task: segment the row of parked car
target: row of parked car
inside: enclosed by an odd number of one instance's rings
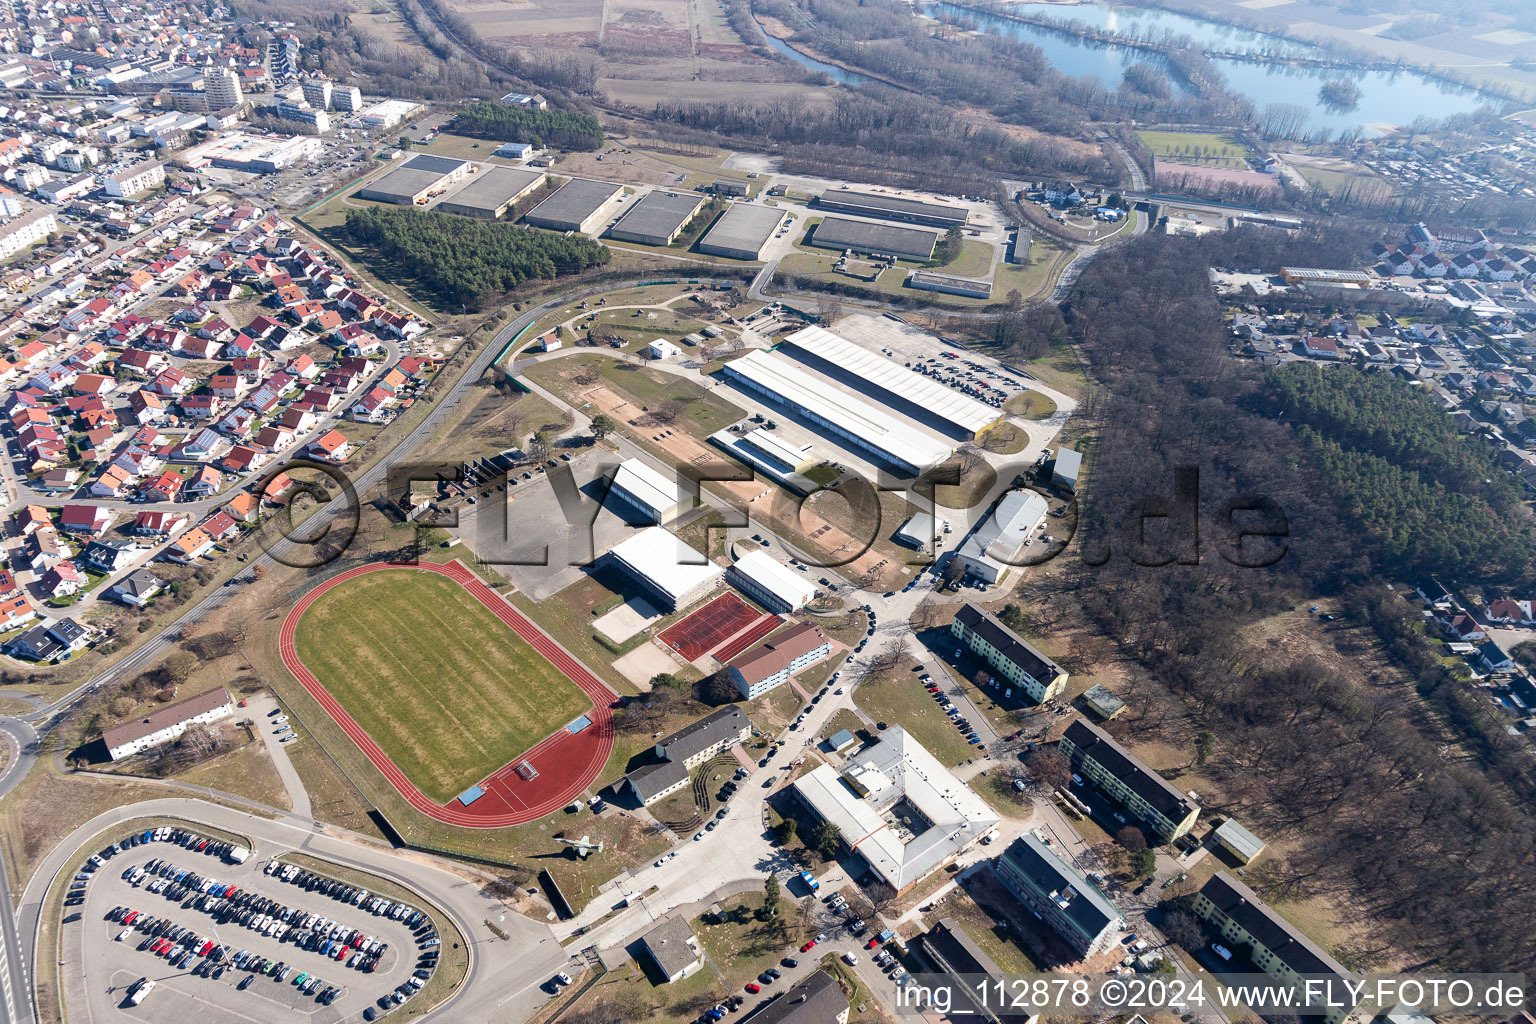
[[[213,941],[184,926],[176,925],[170,918],[154,917],[127,906],[116,906],[105,915],[107,921],[124,925],[113,941],[127,942],[137,930],[145,937],[137,948],[165,958],[171,966],[184,969],[196,958],[211,958],[217,950],[217,959],[222,959],[224,950]]]
[[[969,722],[953,704],[927,673],[920,677],[920,681],[971,746],[981,745],[981,739]]]
[[[152,842],[170,842],[211,855],[243,860],[246,853],[244,848],[206,838],[186,830],[167,827],[132,833],[112,843],[80,864],[70,883],[64,902],[66,909],[83,905],[89,883],[95,872],[108,860],[128,849]],[[66,914],[64,921],[78,920],[78,914]]]

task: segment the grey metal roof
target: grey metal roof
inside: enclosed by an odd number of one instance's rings
[[[654,189],[643,197],[627,211],[610,232],[613,238],[645,241],[655,238],[662,239],[669,237],[682,228],[704,203],[706,197],[697,193]]]
[[[659,741],[658,745],[665,751],[668,758],[677,762],[682,762],[726,738],[738,735],[745,729],[750,729],[750,722],[744,711],[738,706],[733,704],[720,709],[704,718],[690,724]]]
[[[525,219],[529,224],[560,229],[573,229],[621,191],[621,185],[588,179],[573,178],[529,212]]]
[[[460,167],[467,166],[468,162],[430,156],[423,154],[405,162],[359,190],[357,195],[363,198],[378,197],[389,199],[410,199],[419,193],[436,185],[444,178]]]
[[[861,211],[873,216],[890,215],[906,218],[923,218],[946,224],[965,224],[970,212],[963,207],[905,198],[854,191],[827,191],[818,198],[818,205],[828,208],[838,208]]]
[[[1040,893],[1048,896],[1085,935],[1096,936],[1109,924],[1123,919],[1123,915],[1103,894],[1031,833],[1025,833],[1006,848],[1001,857]]]
[[[783,221],[785,213],[783,209],[748,203],[732,203],[724,214],[710,229],[701,243],[701,249],[707,252],[727,250],[759,252]]]
[[[814,229],[812,244],[823,247],[860,249],[928,260],[939,239],[939,233],[930,229],[879,224],[828,216]]]
[[[697,940],[685,920],[678,916],[666,917],[642,937],[641,942],[649,955],[669,978],[681,972],[698,960]]]
[[[545,177],[542,173],[525,169],[495,165],[482,170],[470,183],[439,204],[438,209],[449,210],[458,207],[476,210],[496,211],[533,188]]]

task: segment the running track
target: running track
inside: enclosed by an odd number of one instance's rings
[[[458,561],[445,565],[423,563],[413,566],[370,564],[340,574],[306,594],[287,616],[280,633],[280,653],[285,665],[411,806],[439,822],[468,828],[498,828],[528,823],[567,805],[585,791],[607,761],[614,743],[614,730],[610,705],[617,699],[614,693],[560,646]],[[472,804],[464,807],[455,799],[441,806],[419,791],[390,758],[352,718],[299,659],[294,640],[298,624],[308,607],[329,589],[362,575],[377,571],[433,572],[458,582],[584,692],[592,702],[591,725],[576,735],[562,727],[479,783],[487,792]],[[523,780],[513,768],[527,758],[540,773],[533,781]]]

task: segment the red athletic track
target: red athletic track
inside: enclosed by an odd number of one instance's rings
[[[280,634],[280,652],[285,665],[403,797],[419,812],[447,824],[472,828],[497,828],[527,823],[568,805],[591,784],[609,757],[615,738],[610,706],[617,696],[562,648],[456,560],[446,566],[423,563],[415,566],[367,565],[340,574],[306,594],[287,616]],[[298,659],[294,640],[298,622],[311,604],[331,588],[372,571],[433,572],[458,582],[585,693],[594,703],[587,715],[593,724],[573,735],[564,726],[479,783],[486,794],[467,807],[456,800],[439,806],[421,792]],[[526,758],[538,771],[538,777],[528,782],[514,770]]]
[[[759,613],[731,593],[724,593],[660,633],[658,639],[674,650],[687,661],[693,662],[757,619]]]

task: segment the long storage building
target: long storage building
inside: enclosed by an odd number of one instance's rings
[[[473,166],[468,161],[420,153],[360,189],[356,194],[358,198],[407,206],[424,204],[432,194],[463,178],[471,172]]]
[[[921,262],[930,261],[939,239],[939,233],[931,229],[905,227],[827,216],[812,232],[810,244],[818,247],[852,251],[857,253],[888,255]]]
[[[529,225],[557,231],[571,231],[592,235],[600,227],[610,208],[610,203],[622,192],[622,186],[611,183],[573,177],[525,216],[524,221]]]
[[[756,350],[726,364],[721,372],[736,386],[806,420],[847,449],[867,454],[885,465],[914,476],[950,457],[952,447],[919,431],[869,403],[836,388],[777,353]]]
[[[730,566],[726,581],[770,611],[781,614],[794,612],[813,599],[816,588],[803,577],[765,551],[758,550],[748,552]]]
[[[873,352],[818,326],[808,326],[783,338],[783,349],[819,371],[853,385],[916,419],[934,422],[961,440],[971,440],[1004,418],[1001,411],[903,366],[900,361]]]
[[[629,575],[663,611],[675,611],[695,603],[720,585],[725,570],[660,526],[653,526],[638,533],[614,547],[608,553],[612,563]]]
[[[670,521],[691,504],[691,497],[683,496],[677,483],[634,457],[620,464],[611,482],[604,504],[623,518],[629,519],[637,516],[646,523],[658,525]]]
[[[784,221],[784,209],[746,203],[732,203],[724,215],[712,226],[699,245],[699,251],[709,254],[744,260],[760,260],[764,249]]]
[[[953,226],[962,226],[968,222],[969,212],[965,207],[850,190],[826,191],[815,201],[818,208],[870,217],[909,223],[933,225],[947,229]]]
[[[1048,510],[1048,504],[1041,495],[1029,490],[1015,490],[1006,494],[991,514],[965,541],[953,555],[964,563],[966,574],[990,584],[996,583],[1007,570],[1024,564],[1024,549],[1031,541],[1031,535],[1044,520]]]
[[[483,170],[473,181],[437,205],[437,211],[487,219],[498,219],[514,204],[534,191],[545,179],[541,172],[492,164]]]
[[[659,246],[670,244],[704,204],[706,198],[698,193],[667,191],[655,189],[636,202],[608,233],[611,238],[648,245]]]

